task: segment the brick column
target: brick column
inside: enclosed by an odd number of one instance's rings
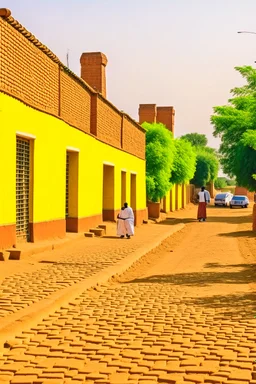
[[[105,68],[107,64],[107,57],[103,53],[99,52],[90,52],[82,54],[80,59],[81,67],[81,78],[86,82],[93,88],[100,93],[106,98],[106,75]]]
[[[156,121],[156,113],[157,115],[156,108],[156,104],[140,104],[139,107],[139,124],[141,124],[145,122],[151,123],[155,123]]]
[[[165,125],[167,129],[173,133],[174,136],[174,123],[175,111],[173,107],[172,106],[168,106],[166,107],[157,107],[157,114],[156,121]]]

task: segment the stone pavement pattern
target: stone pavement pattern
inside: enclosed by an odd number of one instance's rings
[[[49,383],[60,384],[64,383],[147,384],[157,383],[190,384],[203,383],[256,384],[256,373],[254,361],[256,357],[255,297],[253,291],[255,284],[255,260],[245,261],[239,249],[239,241],[229,234],[234,233],[243,218],[241,212],[229,213],[225,210],[225,220],[219,218],[223,211],[217,209],[211,212],[212,216],[207,223],[188,223],[184,230],[177,233],[156,250],[145,256],[124,274],[111,282],[85,292],[75,299],[43,319],[37,326],[17,335],[15,343],[0,356],[0,383],[30,384]]]
[[[5,277],[0,285],[0,319],[29,306],[49,296],[53,293],[66,287],[71,286],[88,278],[126,258],[131,253],[141,248],[150,241],[154,243],[161,234],[166,233],[166,238],[168,235],[166,229],[160,227],[153,224],[137,229],[138,235],[130,240],[108,239],[110,238],[98,239],[94,238],[76,242],[71,244],[64,249],[54,251],[54,259],[47,258],[47,253],[45,261],[49,260],[49,264],[41,264],[41,268],[32,271],[22,272],[17,271],[16,273]],[[8,265],[16,263],[12,261]],[[22,262],[18,261],[19,265]]]

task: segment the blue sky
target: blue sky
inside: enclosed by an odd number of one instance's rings
[[[134,119],[138,120],[138,104],[143,103],[155,103],[160,106],[174,105],[176,112],[176,137],[189,132],[206,133],[211,146],[218,147],[219,141],[212,137],[212,127],[209,121],[213,106],[226,104],[230,94],[230,88],[244,84],[238,73],[234,70],[234,66],[253,65],[256,58],[256,35],[248,34],[237,34],[238,30],[256,31],[256,0],[96,0],[7,0],[1,3],[1,7],[8,7],[12,12],[12,16],[22,24],[47,46],[65,63],[68,48],[70,67],[75,73],[80,74],[80,56],[83,51],[102,51],[108,57],[107,76],[107,97],[114,104],[131,115]]]

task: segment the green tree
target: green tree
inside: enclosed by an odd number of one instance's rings
[[[172,134],[163,124],[157,123],[150,124],[148,123],[143,123],[142,125],[146,130],[146,179],[147,195],[148,199],[154,202],[158,202],[163,197],[164,197],[171,187],[170,174],[172,174],[175,152],[174,140],[173,139]]]
[[[216,189],[221,189],[226,187],[227,186],[227,182],[225,177],[219,177],[215,180],[214,185]]]
[[[180,137],[183,139],[190,142],[193,146],[206,147],[208,142],[206,135],[197,133],[190,133],[182,136]]]
[[[181,139],[175,139],[174,142],[175,150],[175,154],[172,172],[170,180],[172,184],[179,184],[186,183],[194,177],[196,166],[196,152],[189,141],[184,140],[180,138]]]
[[[202,186],[207,184],[207,183],[215,180],[217,176],[219,168],[219,164],[218,159],[215,154],[211,153],[210,153],[203,148],[198,148],[197,150],[197,154],[196,161],[196,163],[197,161],[195,174],[191,182],[197,186]]]
[[[219,167],[218,154],[216,150],[212,148],[207,146],[207,139],[205,135],[196,133],[190,133],[192,134],[187,134],[181,137],[181,139],[185,140],[191,143],[196,152],[196,168],[194,176],[190,182],[197,186],[201,186],[206,184],[211,181],[215,180],[217,176]]]
[[[214,115],[211,116],[211,121],[214,126],[214,136],[222,138],[219,152],[221,156],[220,160],[224,173],[232,178],[235,176],[238,185],[245,187],[252,191],[256,190],[256,100],[256,69],[249,66],[235,68],[242,76],[246,81],[246,85],[238,88],[231,90],[233,97],[229,100],[229,104],[224,106],[218,106],[214,108]]]

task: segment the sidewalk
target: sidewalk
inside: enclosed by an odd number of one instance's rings
[[[174,233],[182,229],[185,224],[179,224],[171,226],[165,226],[150,223],[136,229],[136,235],[131,239],[119,239],[114,236],[115,230],[115,224],[109,224],[107,235],[102,238],[79,238],[75,241],[67,242],[65,247],[55,250],[27,256],[19,261],[11,260],[1,262],[0,279],[0,346],[18,330],[31,327],[39,322],[43,316],[61,306],[61,304],[73,299],[86,290],[98,284],[107,282],[112,276],[123,272],[137,260]]]

